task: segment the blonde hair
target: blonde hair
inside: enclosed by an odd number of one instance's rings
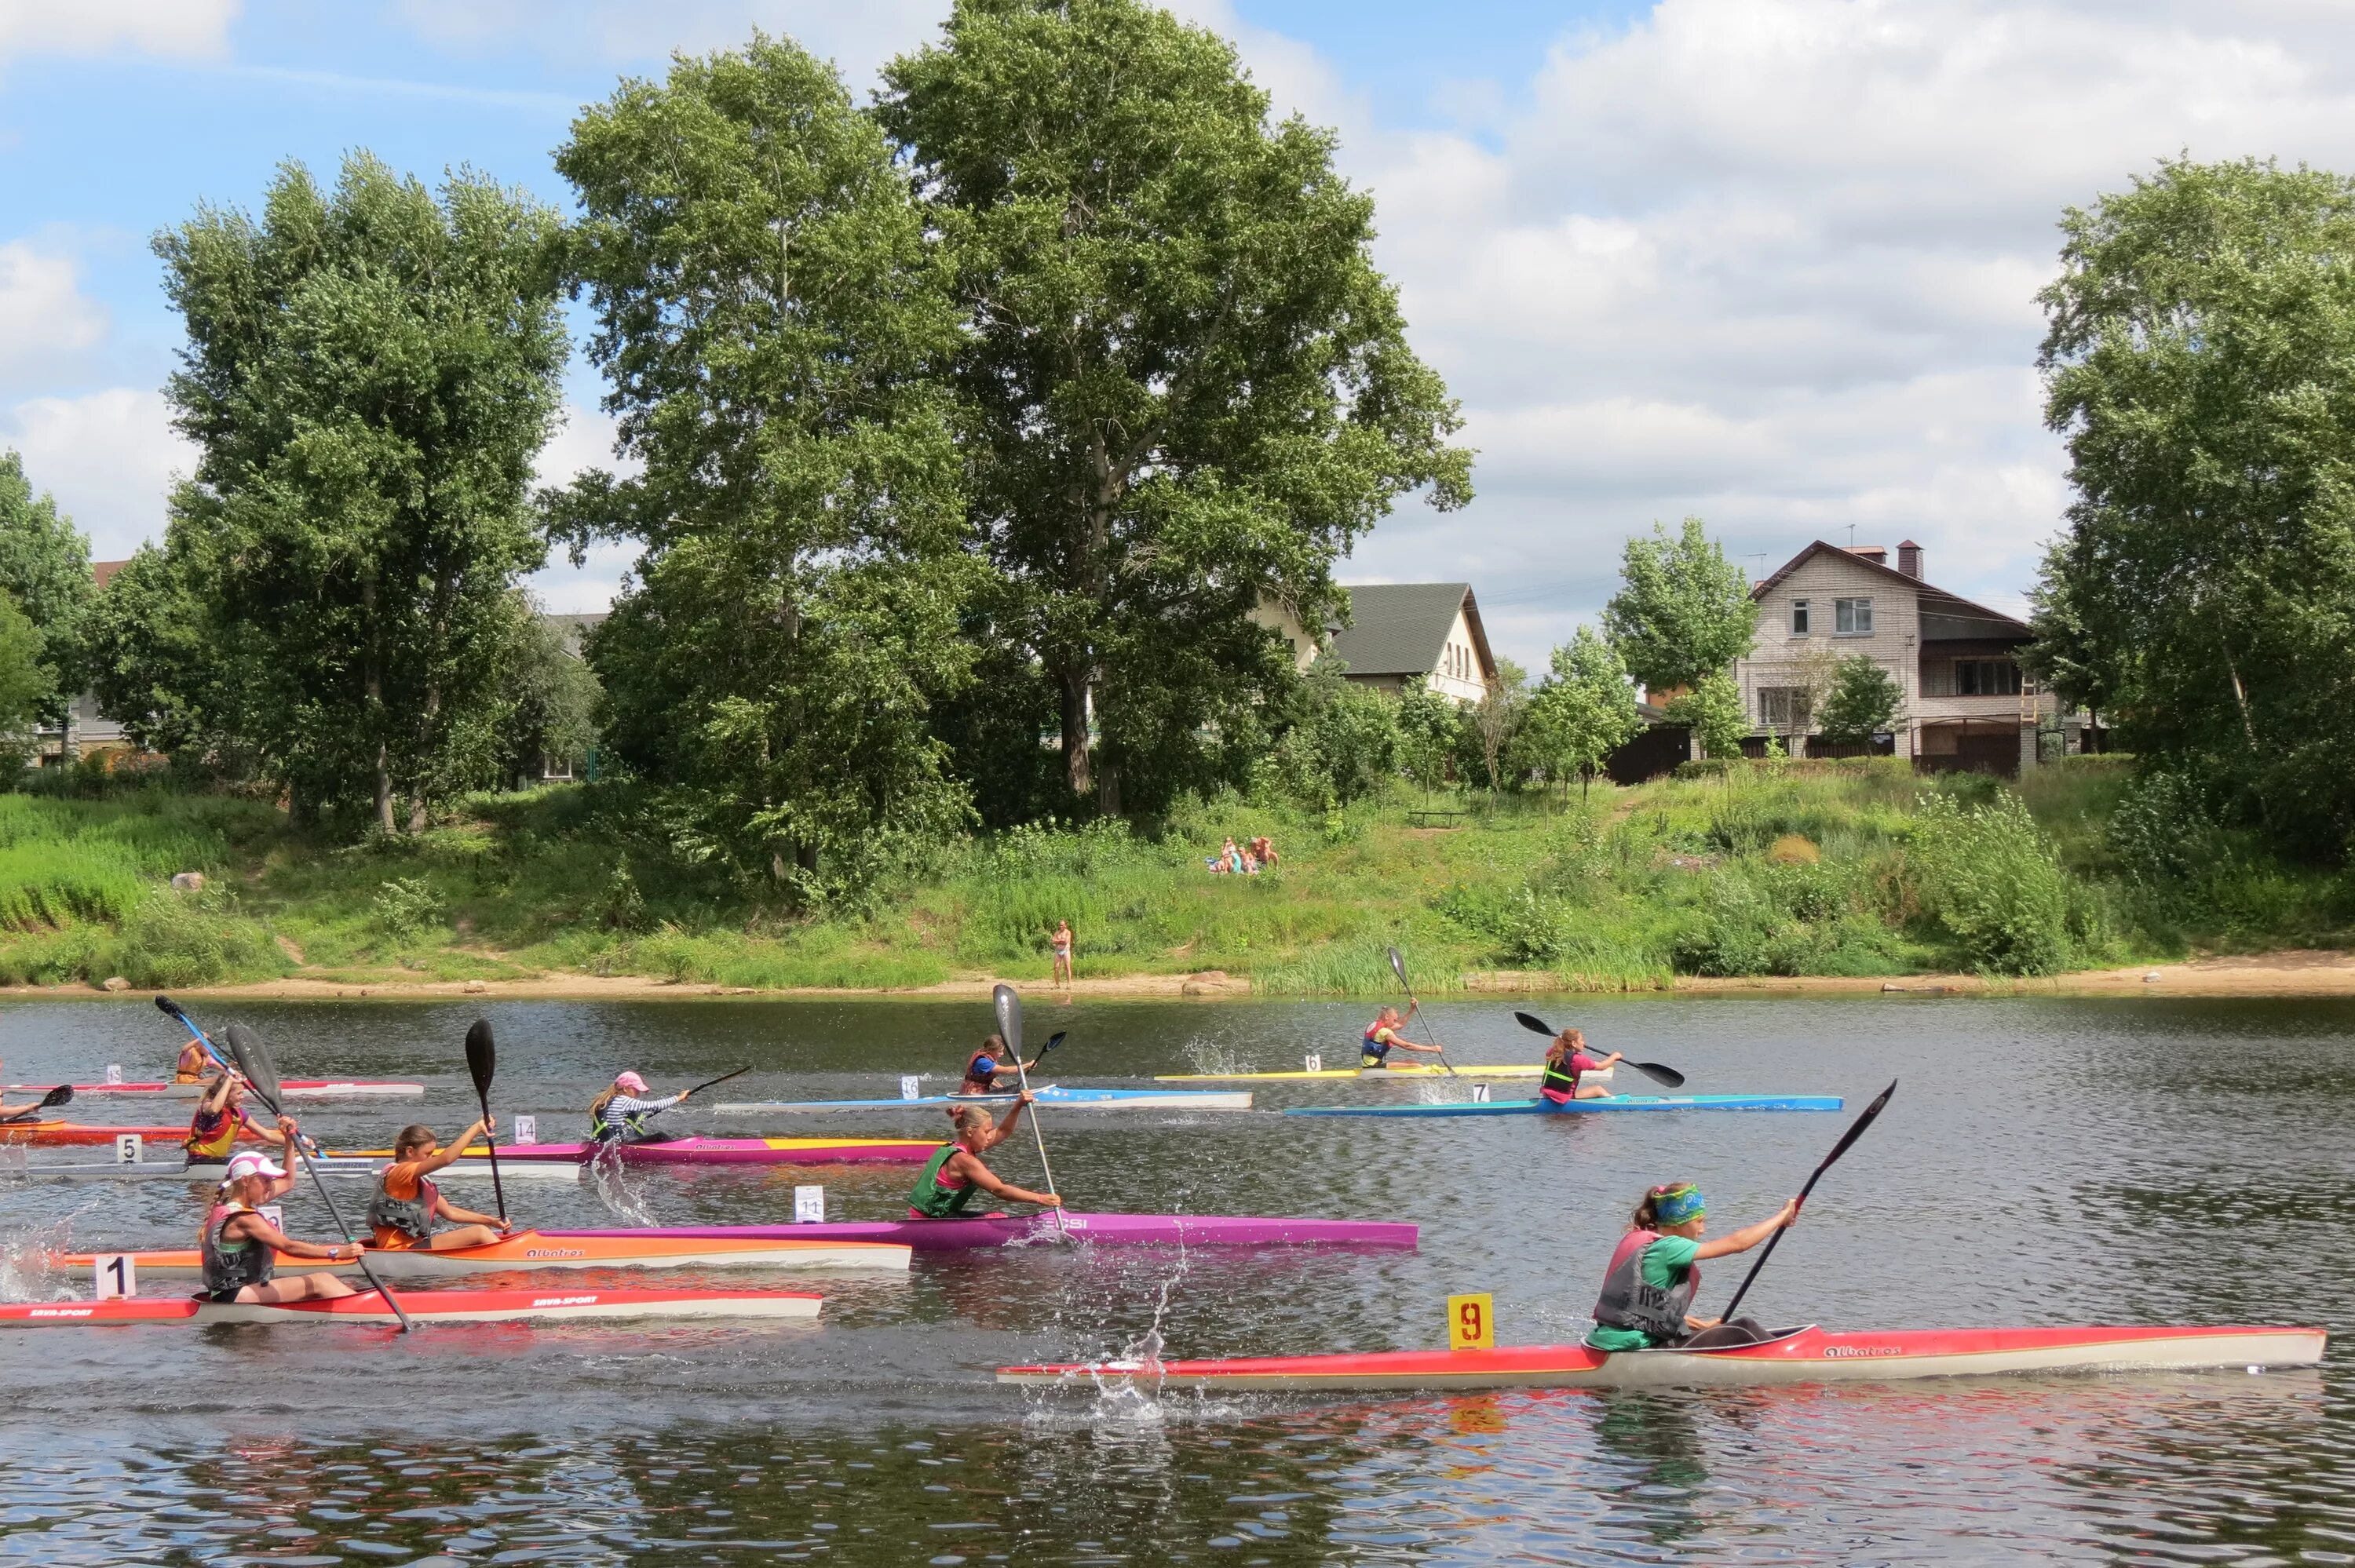
[[[963,1136],[993,1130],[995,1127],[994,1119],[986,1107],[975,1105],[952,1107],[948,1114],[957,1135]]]

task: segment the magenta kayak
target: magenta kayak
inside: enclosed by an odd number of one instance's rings
[[[1412,1250],[1417,1245],[1418,1229],[1413,1224],[1317,1219],[1071,1213],[1063,1216],[1073,1238],[1103,1245],[1142,1245],[1321,1246]],[[1054,1219],[1043,1214],[752,1226],[540,1232],[549,1236],[663,1236],[683,1240],[708,1239],[895,1242],[919,1251],[966,1250],[1053,1240],[1058,1233]]]
[[[631,1165],[822,1164],[890,1162],[922,1163],[942,1146],[938,1139],[832,1138],[764,1138],[719,1139],[689,1136],[656,1141],[620,1144],[613,1151]],[[600,1153],[599,1146],[579,1143],[500,1144],[496,1157],[503,1162],[582,1163]],[[464,1150],[469,1158],[486,1158],[490,1150],[478,1144]],[[390,1150],[357,1151],[375,1158],[389,1158]]]

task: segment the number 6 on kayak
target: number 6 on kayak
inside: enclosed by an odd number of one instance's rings
[[[1451,1351],[1491,1350],[1495,1348],[1493,1298],[1489,1293],[1453,1295],[1447,1300],[1449,1347]]]

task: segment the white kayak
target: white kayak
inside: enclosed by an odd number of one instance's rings
[[[415,1083],[359,1080],[322,1080],[289,1079],[280,1084],[283,1099],[327,1099],[421,1097],[425,1086]],[[133,1082],[105,1082],[72,1085],[77,1098],[91,1096],[122,1096],[155,1099],[196,1099],[208,1092],[214,1080],[189,1083],[148,1081]],[[56,1086],[50,1084],[5,1085],[5,1093],[42,1093]]]
[[[761,1238],[680,1238],[658,1234],[591,1236],[550,1236],[527,1229],[485,1245],[440,1251],[368,1248],[365,1262],[378,1277],[389,1280],[441,1278],[524,1270],[686,1267],[909,1271],[911,1248],[900,1244]],[[196,1248],[53,1255],[51,1263],[69,1269],[88,1270],[104,1257],[127,1256],[139,1277],[195,1277],[202,1276],[201,1257]],[[277,1275],[324,1272],[357,1277],[366,1273],[359,1259],[337,1262],[281,1255],[275,1259]]]
[[[218,1184],[226,1175],[226,1164],[214,1163],[190,1165],[176,1160],[103,1161],[51,1163],[15,1162],[0,1154],[0,1177],[77,1181],[177,1181],[191,1183]],[[579,1165],[502,1161],[498,1171],[502,1181],[558,1180],[578,1183],[581,1173]],[[326,1156],[314,1161],[323,1176],[375,1180],[389,1163],[381,1159]],[[435,1180],[490,1181],[491,1170],[487,1160],[461,1160],[435,1173]]]

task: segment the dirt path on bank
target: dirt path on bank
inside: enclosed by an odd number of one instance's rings
[[[1814,977],[1734,979],[1679,978],[1668,990],[1676,994],[1818,994],[2237,997],[2355,997],[2355,952],[2290,951],[2254,957],[2225,957],[2033,979],[1948,975],[1878,978]],[[174,989],[186,996],[314,1000],[353,999],[632,1000],[703,997],[845,996],[976,998],[988,996],[996,980],[977,976],[908,989],[743,988],[640,977],[550,973],[525,979],[457,981],[394,977],[332,980],[296,976],[250,984]],[[1247,997],[1253,990],[1248,979],[1217,970],[1188,974],[1084,978],[1067,987],[1037,980],[1011,981],[1027,996],[1042,999],[1210,999]],[[1543,971],[1486,971],[1463,976],[1467,993],[1554,994],[1580,989]],[[145,992],[110,993],[91,985],[0,988],[0,997],[92,1000],[123,993],[144,1001]]]

